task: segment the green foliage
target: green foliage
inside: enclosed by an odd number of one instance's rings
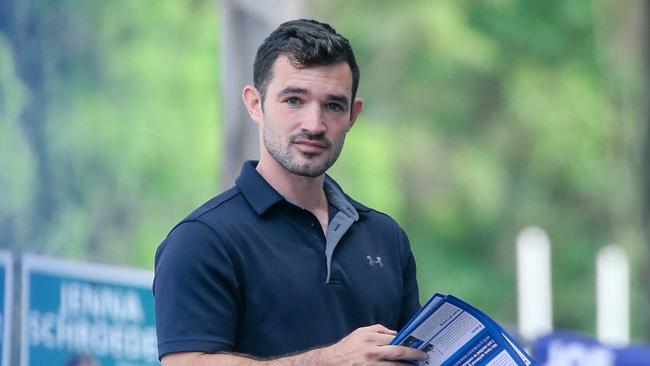
[[[44,132],[46,136],[46,160],[34,162],[29,141],[20,130],[21,86],[15,73],[4,67],[1,83],[14,98],[5,101],[9,107],[3,114],[2,129],[9,129],[10,143],[0,145],[11,150],[12,154],[3,154],[3,170],[12,179],[7,190],[15,204],[8,207],[3,203],[3,223],[16,232],[9,246],[30,251],[135,265],[151,268],[155,248],[175,221],[215,192],[219,142],[217,128],[218,100],[217,26],[211,1],[196,1],[188,3],[166,1],[153,6],[145,2],[115,1],[109,3],[68,1],[60,3],[25,2],[21,7],[25,14],[38,22],[40,28],[32,41],[46,53],[44,91],[46,96]],[[36,216],[29,202],[37,194],[38,186],[32,183],[34,164],[49,166],[52,172],[52,182],[48,189],[56,203],[56,213],[37,230],[15,231],[17,225]],[[3,60],[19,56],[2,42],[0,52]],[[18,204],[25,206],[21,215]]]
[[[318,1],[316,9],[350,39],[358,53],[362,74],[359,95],[366,100],[364,123],[386,132],[374,132],[372,137],[354,130],[349,139],[372,139],[372,143],[352,155],[348,149],[336,174],[352,195],[397,217],[409,233],[417,259],[423,300],[436,291],[455,293],[485,309],[503,322],[516,322],[514,243],[518,231],[531,223],[546,228],[553,242],[553,258],[555,325],[560,328],[594,331],[594,262],[597,248],[614,241],[626,247],[639,274],[645,263],[640,260],[644,251],[639,213],[636,155],[642,140],[625,134],[625,130],[640,130],[641,122],[639,88],[628,81],[634,79],[603,60],[609,57],[597,30],[625,27],[624,16],[635,10],[632,5],[605,24],[597,23],[593,11],[605,11],[605,3],[585,1],[397,1]],[[376,197],[359,177],[358,167],[382,158],[388,155],[374,184],[390,186],[389,198]],[[639,337],[646,312],[633,313],[634,334]],[[614,86],[634,97],[623,105]],[[642,285],[640,274],[632,279],[636,290]],[[642,298],[636,295],[634,309],[642,308]],[[621,121],[622,108],[629,114]]]

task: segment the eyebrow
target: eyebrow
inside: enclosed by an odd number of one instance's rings
[[[305,95],[309,94],[307,90],[302,88],[292,87],[287,87],[279,92],[278,95],[279,97],[290,94],[298,94]]]

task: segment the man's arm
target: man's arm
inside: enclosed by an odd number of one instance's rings
[[[375,325],[359,328],[333,345],[304,352],[299,354],[268,360],[258,360],[235,354],[211,354],[196,352],[173,353],[162,357],[162,366],[294,366],[313,365],[317,366],[376,365],[403,365],[397,361],[422,361],[427,359],[427,354],[419,350],[406,347],[388,345],[397,332],[388,329],[381,325]]]

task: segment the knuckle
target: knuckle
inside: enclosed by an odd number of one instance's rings
[[[359,329],[366,329],[368,331],[376,331],[378,329],[378,325],[377,324],[371,325],[370,325]]]
[[[378,355],[376,350],[372,349],[368,349],[364,351],[362,355],[363,359],[367,361],[376,359]]]
[[[371,356],[369,352],[364,352],[361,354],[361,358],[365,361],[369,361],[371,358]]]

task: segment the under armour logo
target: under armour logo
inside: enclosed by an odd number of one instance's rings
[[[370,256],[365,257],[368,259],[368,263],[371,267],[375,267],[375,265],[377,265],[382,268],[383,268],[383,265],[382,258],[377,256],[376,259],[374,259]]]

